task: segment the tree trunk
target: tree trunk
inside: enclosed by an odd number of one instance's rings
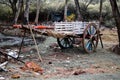
[[[18,7],[17,11],[14,18],[14,24],[16,24],[19,16],[22,5],[23,0],[19,0]]]
[[[115,0],[110,0],[111,5],[112,9],[113,15],[114,16],[117,28],[118,36],[119,41],[119,45],[118,45],[120,48],[120,13],[118,9],[117,1]]]
[[[76,7],[77,15],[77,19],[78,21],[82,21],[82,17],[80,11],[79,1],[78,0],[74,0]]]
[[[37,26],[39,17],[40,5],[40,0],[37,0],[37,7],[36,14],[35,23]]]
[[[13,16],[14,18],[17,11],[17,9],[16,5],[18,0],[9,0],[9,4],[10,3],[13,14]]]
[[[99,29],[101,26],[101,24],[103,20],[102,17],[102,12],[103,4],[103,0],[100,0],[100,10],[99,14],[100,12],[99,23]]]
[[[64,13],[64,21],[67,21],[67,12],[68,4],[68,0],[65,0],[65,4]]]
[[[26,0],[26,5],[24,15],[24,24],[28,24],[29,22],[29,12],[30,0]]]

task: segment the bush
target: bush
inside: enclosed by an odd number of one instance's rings
[[[41,5],[40,10],[39,21],[45,21],[49,20],[51,12],[52,13],[58,13],[62,14],[62,17],[64,13],[64,9],[65,1],[57,0],[46,0],[46,2],[43,0],[43,2],[41,2],[40,7]],[[99,20],[99,5],[100,7],[99,2],[100,1],[95,1],[86,8],[84,7],[86,6],[84,2],[83,1],[85,0],[82,0],[80,3],[80,8],[81,14],[83,17],[84,21]],[[115,23],[113,18],[111,9],[109,1],[105,0],[107,1],[104,0],[102,12],[103,20],[103,24],[108,27],[112,27],[115,26]],[[4,5],[0,5],[0,20],[4,21],[12,19],[10,15],[11,15],[10,8],[8,8],[8,7]],[[33,1],[30,7],[30,21],[34,21],[36,13],[36,3],[37,2]],[[76,17],[76,13],[75,9],[76,11],[74,0],[69,0],[68,7],[68,12],[72,14],[75,14]],[[21,17],[23,17],[23,14],[21,14],[19,19],[22,20]],[[118,1],[119,9],[120,7],[120,0]]]
[[[9,8],[4,5],[0,5],[0,20],[3,21],[9,21],[10,15],[10,13]]]

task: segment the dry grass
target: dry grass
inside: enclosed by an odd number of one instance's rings
[[[103,30],[100,32],[104,35],[102,35],[102,40],[105,42],[111,42],[118,43],[118,39],[117,30],[103,29],[105,30]]]

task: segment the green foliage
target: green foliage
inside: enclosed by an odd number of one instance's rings
[[[0,5],[0,21],[7,21],[8,19],[9,18],[10,18],[11,11],[8,9],[10,8],[5,6],[7,5]]]
[[[106,26],[107,27],[114,27],[115,25],[115,24],[112,14],[111,7],[110,3],[106,0],[104,0],[103,5],[102,11],[102,15],[103,19],[102,24]],[[99,14],[100,16],[99,9],[99,4],[91,4],[90,6],[89,4],[88,11],[90,15],[90,21],[91,19],[98,20],[99,18]]]
[[[111,20],[105,20],[104,25],[105,26],[109,28],[111,28],[115,27],[115,21],[113,17]]]

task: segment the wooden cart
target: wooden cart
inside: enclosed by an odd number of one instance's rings
[[[39,26],[31,25],[12,25],[17,28],[23,29],[25,30],[24,33],[24,37],[25,35],[25,34],[27,30],[31,32],[32,35],[33,33],[33,31],[38,33],[39,34],[47,36],[51,36],[56,38],[59,46],[63,49],[70,48],[72,48],[75,43],[76,45],[76,39],[79,40],[79,45],[83,44],[82,45],[82,46],[87,53],[91,53],[95,51],[96,51],[96,49],[98,44],[99,38],[101,42],[102,45],[102,43],[101,36],[99,30],[99,28],[98,28],[96,23],[90,22],[55,22],[54,25],[54,29],[53,27],[41,26],[37,25]],[[22,61],[19,58],[20,52],[21,54],[21,49],[24,39],[25,38],[23,37],[20,48],[19,47],[18,57],[16,58],[3,52],[2,51],[1,49],[0,54],[4,56],[4,58],[5,56],[7,61],[7,56],[11,57],[16,60],[21,61],[19,62],[26,63]],[[39,51],[37,47],[36,46],[40,60],[42,61],[42,59],[40,55],[39,56]],[[33,38],[35,42],[35,38],[33,36]],[[1,59],[0,61],[1,63]],[[102,46],[103,48],[103,45]]]
[[[58,45],[62,48],[60,49],[72,48],[75,43],[76,45],[76,39],[79,40],[80,46],[82,43],[82,46],[87,53],[91,53],[95,51],[97,47],[100,36],[99,28],[98,27],[98,23],[88,22],[56,22],[52,25],[54,25],[54,29],[52,26],[52,28],[50,27],[38,25],[39,26],[32,26],[32,31],[37,32],[37,33],[42,35],[51,36],[57,38]],[[22,26],[20,25],[15,25],[15,27],[21,28],[25,30],[30,30],[31,25]],[[41,30],[46,29],[43,31]],[[53,30],[50,30],[51,29]]]
[[[97,25],[97,24],[90,22],[56,22],[55,25],[55,31],[57,31],[59,33],[63,34],[67,34],[65,37],[61,38],[57,38],[57,41],[59,45],[62,49],[70,48],[73,47],[73,44],[76,44],[76,38],[78,41],[78,38],[80,42],[78,43],[81,43],[85,51],[88,53],[94,52],[96,50],[98,43],[99,35],[99,31]]]

